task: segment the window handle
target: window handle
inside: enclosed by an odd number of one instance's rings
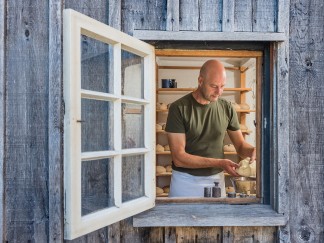
[[[82,123],[86,121],[84,120],[76,120],[76,122]]]

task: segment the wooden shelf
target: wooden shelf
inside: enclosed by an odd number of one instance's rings
[[[164,151],[162,152],[156,152],[157,155],[168,155],[172,153],[169,151]]]
[[[156,176],[171,176],[172,174],[172,172],[166,172],[162,173],[157,173]]]
[[[157,91],[157,93],[165,93],[182,92],[188,92],[196,90],[196,88],[158,88]],[[247,92],[252,90],[252,88],[224,88],[224,91],[234,91]]]
[[[224,152],[225,155],[236,155],[238,153],[236,152]]]
[[[156,130],[156,133],[162,134],[166,134],[168,133],[164,130]],[[247,133],[248,134],[253,133],[251,132],[253,131],[244,129],[240,131],[243,133]]]
[[[156,130],[156,133],[166,134],[166,131],[164,130]]]
[[[164,193],[156,195],[156,197],[168,197],[168,193]]]
[[[257,111],[255,110],[243,110],[239,109],[235,111],[241,113],[248,113]],[[156,112],[162,113],[163,112],[167,113],[168,111],[168,109],[158,110],[157,108]]]

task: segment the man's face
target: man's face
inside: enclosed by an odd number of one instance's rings
[[[205,77],[199,77],[199,81],[201,93],[203,98],[208,101],[212,102],[216,101],[220,97],[223,92],[225,84],[226,78],[225,74],[221,74],[213,72],[209,72]]]

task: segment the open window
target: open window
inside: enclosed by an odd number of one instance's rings
[[[155,202],[155,171],[154,136],[151,132],[154,128],[155,97],[154,72],[155,68],[154,59],[154,48],[147,44],[88,17],[71,10],[64,10],[64,97],[65,107],[64,130],[64,157],[65,239],[72,239],[103,227],[153,207]]]
[[[157,156],[155,148],[160,136],[164,136],[163,131],[156,131],[156,123],[168,110],[156,109],[156,102],[162,101],[155,95],[181,95],[194,89],[195,83],[178,82],[178,88],[162,89],[160,79],[170,77],[170,69],[179,71],[183,69],[197,72],[202,62],[212,57],[221,59],[226,65],[230,76],[236,76],[237,80],[227,87],[227,92],[234,97],[233,101],[240,104],[252,99],[249,109],[238,108],[241,122],[250,124],[244,131],[246,136],[253,134],[252,142],[258,147],[258,160],[263,162],[257,165],[255,199],[239,199],[238,204],[261,202],[269,204],[269,197],[264,200],[264,175],[267,156],[263,147],[268,138],[269,126],[262,126],[261,120],[268,119],[270,114],[269,103],[270,89],[262,79],[262,63],[265,59],[261,51],[195,51],[156,50],[150,45],[70,9],[64,11],[64,98],[65,106],[64,129],[64,181],[65,239],[73,239],[131,216],[138,215],[134,219],[134,226],[190,226],[261,225],[254,217],[268,218],[267,225],[283,225],[286,221],[284,217],[273,211],[269,205],[249,205],[248,210],[242,210],[241,205],[222,205],[212,204],[208,208],[203,205],[164,204],[160,207],[154,207],[156,200],[156,187],[161,179],[167,179],[170,173],[159,177],[155,174]],[[180,215],[188,217],[185,225],[181,225]],[[151,215],[138,214],[153,207]],[[196,63],[184,63],[188,57],[195,59]],[[197,75],[190,74],[190,80],[195,81]],[[198,203],[212,202],[204,199]],[[159,73],[155,74],[155,67],[159,68]],[[192,202],[189,198],[181,203]],[[234,152],[227,156],[237,156]],[[251,119],[246,116],[253,113]],[[162,157],[170,155],[161,153]],[[226,224],[223,218],[227,217]],[[233,217],[228,217],[231,212]],[[251,215],[251,211],[257,214]],[[266,90],[266,94],[261,93]]]

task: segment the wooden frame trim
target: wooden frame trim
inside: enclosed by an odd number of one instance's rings
[[[134,30],[133,36],[142,40],[161,40],[184,41],[263,41],[261,42],[268,41],[273,41],[278,42],[287,40],[287,36],[283,33],[279,32],[214,32],[192,31],[169,31],[147,30]]]
[[[235,50],[190,50],[170,49],[156,49],[155,51],[155,55],[158,56],[171,56],[192,57],[197,57],[201,56],[210,57],[249,57],[251,58],[262,57],[263,55],[262,51],[255,51]]]

